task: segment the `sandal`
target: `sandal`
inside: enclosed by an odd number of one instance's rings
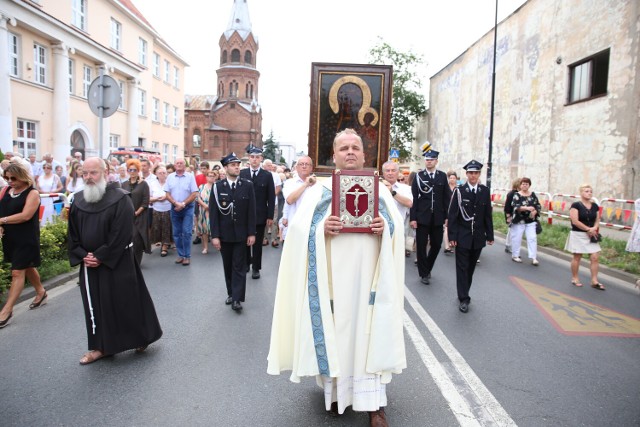
[[[85,365],[90,364],[107,356],[98,350],[92,350],[85,354],[79,361],[80,365]]]
[[[571,284],[577,287],[581,287],[583,286],[580,282],[572,281]]]
[[[36,309],[47,303],[48,294],[45,292],[41,299],[37,302],[35,300],[29,305],[29,309],[31,310]]]
[[[603,291],[607,289],[602,285],[599,283],[594,283],[590,285],[592,286],[591,287],[595,289],[601,290]]]
[[[271,247],[277,248],[279,247],[279,243],[278,242],[274,240],[271,245],[273,246]]]

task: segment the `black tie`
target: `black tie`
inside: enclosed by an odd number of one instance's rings
[[[430,175],[430,179],[433,180],[434,178],[434,174],[432,173],[428,174]]]
[[[476,193],[476,189],[474,188],[472,188],[472,193],[475,194]]]
[[[256,180],[255,179],[257,175],[257,172],[259,171],[255,170],[251,172],[253,172],[253,175],[252,180]]]
[[[236,184],[234,181],[231,186],[232,193],[234,193],[236,188]]]

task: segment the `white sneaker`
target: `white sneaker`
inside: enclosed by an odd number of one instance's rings
[[[533,259],[532,261],[532,265],[537,266],[539,265],[539,263],[537,259]]]
[[[522,259],[519,257],[512,257],[512,261],[519,263],[522,263]]]

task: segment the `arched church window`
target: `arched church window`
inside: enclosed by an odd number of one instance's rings
[[[234,63],[239,63],[240,61],[240,51],[237,49],[233,49],[231,53],[231,62]]]
[[[225,49],[222,53],[221,64],[226,64],[227,62],[227,52]]]
[[[247,50],[245,53],[245,57],[244,60],[245,64],[252,65],[252,55],[251,51]]]

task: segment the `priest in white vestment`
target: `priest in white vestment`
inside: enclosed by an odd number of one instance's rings
[[[268,361],[268,373],[274,375],[291,370],[290,381],[299,382],[302,376],[315,376],[318,383],[324,390],[326,409],[342,414],[349,405],[355,411],[368,411],[372,425],[387,426],[383,407],[387,405],[386,387],[393,373],[400,373],[406,366],[403,325],[404,253],[404,233],[403,220],[386,185],[379,184],[379,215],[371,224],[372,233],[341,233],[342,223],[337,216],[331,216],[331,179],[322,177],[317,185],[307,188],[304,201],[290,224],[279,271]],[[333,146],[335,167],[342,170],[362,170],[364,165],[363,142],[354,130],[346,129],[336,136]]]

